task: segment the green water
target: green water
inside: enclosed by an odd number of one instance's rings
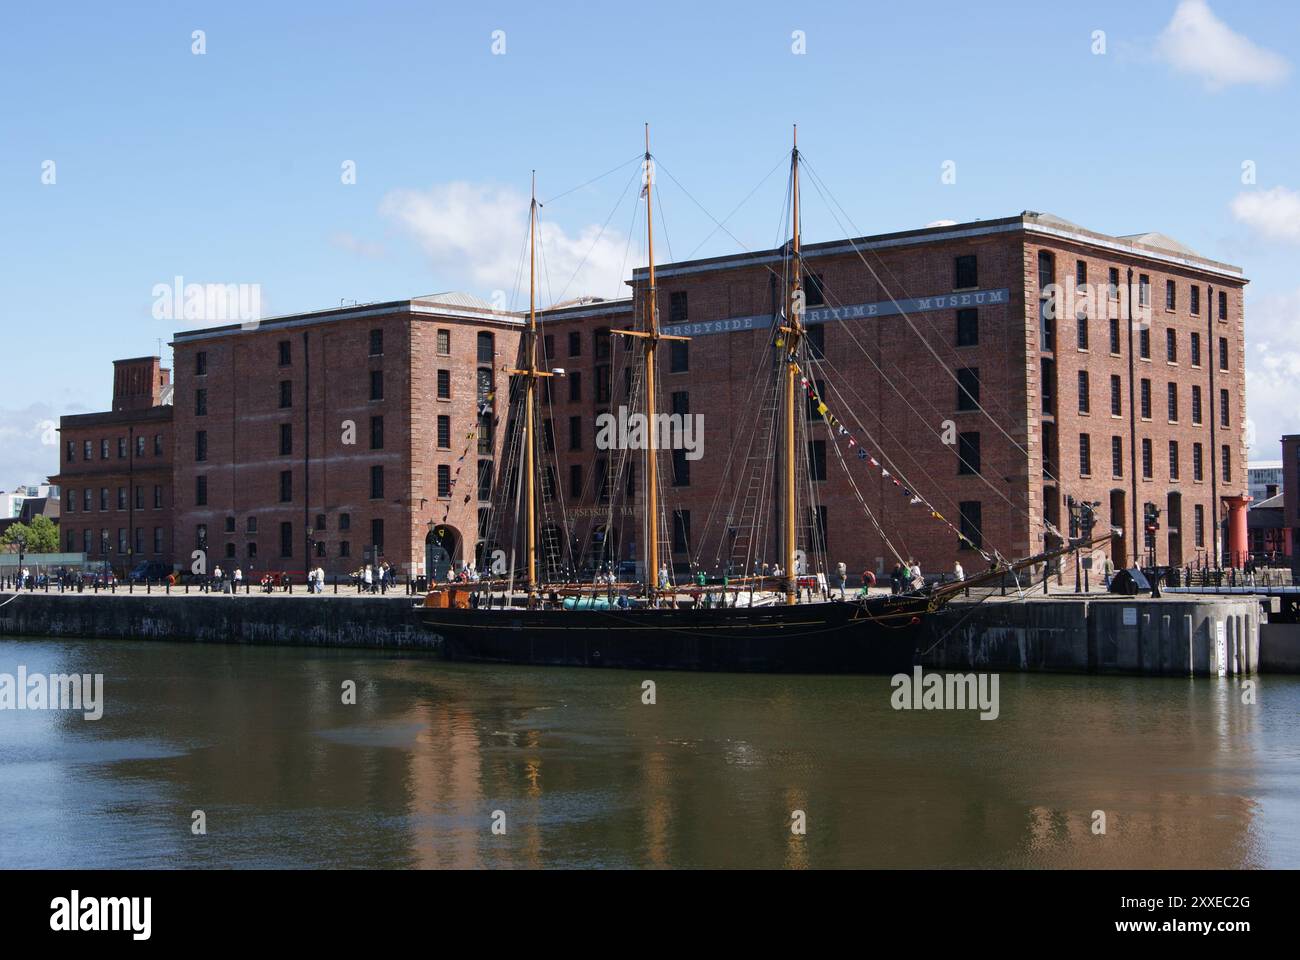
[[[1300,867],[1300,678],[1262,677],[1253,704],[1243,703],[1239,681],[1001,675],[999,719],[982,722],[973,711],[894,711],[888,678],[745,676],[490,667],[344,651],[126,642],[0,639],[0,673],[103,673],[105,712],[98,722],[64,711],[0,711],[0,867],[1149,867]],[[356,705],[341,703],[344,681],[356,682]],[[206,815],[206,836],[191,832],[196,809]],[[656,682],[654,706],[641,702],[646,679]],[[1091,831],[1096,809],[1106,813],[1106,834]],[[796,809],[806,815],[806,834],[791,832]],[[504,813],[505,834],[493,834],[494,810]]]

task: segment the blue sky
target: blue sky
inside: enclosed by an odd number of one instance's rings
[[[664,220],[658,258],[712,255],[775,242],[786,182],[780,164],[795,120],[804,154],[863,233],[1041,210],[1117,235],[1155,229],[1246,270],[1250,415],[1258,431],[1252,458],[1276,457],[1279,433],[1300,431],[1300,352],[1293,323],[1300,310],[1300,132],[1294,50],[1300,47],[1300,14],[1291,3],[1188,0],[1080,4],[923,2],[904,4],[657,3],[649,7],[533,4],[159,2],[7,6],[0,19],[0,319],[10,348],[0,389],[0,487],[37,480],[58,466],[45,421],[109,405],[112,358],[151,353],[185,322],[154,319],[154,286],[181,275],[187,282],[260,284],[264,312],[275,314],[454,289],[511,295],[531,168],[546,201],[640,154],[643,121],[651,122]],[[632,166],[545,205],[551,295],[618,294],[621,278],[643,256],[623,191]],[[809,190],[804,221],[809,241],[842,235],[820,200]],[[664,173],[669,173],[718,219],[758,188],[721,231]],[[941,183],[941,164],[956,162],[956,183]],[[504,31],[505,53],[493,54],[493,31]],[[346,161],[355,163],[356,183],[341,182]],[[1242,183],[1244,161],[1254,162],[1255,183]],[[205,53],[193,53],[193,31],[202,30]],[[803,31],[806,53],[795,54],[793,32]]]

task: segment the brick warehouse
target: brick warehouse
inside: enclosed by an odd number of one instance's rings
[[[838,375],[841,396],[879,448],[938,509],[1005,555],[1026,555],[1045,546],[1042,516],[1065,528],[1065,496],[1100,502],[1100,520],[1126,531],[1115,560],[1153,548],[1158,562],[1190,563],[1214,555],[1216,532],[1245,489],[1243,276],[1239,268],[1206,259],[1158,234],[1110,237],[1047,215],[1023,215],[805,246],[811,341]],[[479,399],[491,394],[503,427],[506,369],[516,364],[523,318],[463,295],[446,295],[331,310],[176,334],[172,535],[178,564],[203,543],[215,559],[234,558],[247,569],[303,570],[307,552],[331,574],[354,570],[374,543],[400,572],[422,572],[444,545],[453,562],[473,560],[484,497],[501,478],[505,429],[467,440],[479,423]],[[691,335],[688,346],[661,348],[661,408],[705,415],[705,456],[688,465],[665,455],[663,473],[674,563],[726,555],[727,523],[706,523],[720,491],[737,482],[726,456],[769,336],[780,297],[781,250],[659,266],[659,305],[665,329]],[[540,312],[547,365],[566,369],[566,378],[551,380],[542,413],[547,490],[563,494],[572,535],[582,544],[609,509],[600,478],[613,472],[594,444],[596,415],[618,404],[622,346],[607,331],[637,323],[633,299],[581,303]],[[827,447],[836,440],[816,421],[809,424],[810,462],[831,562],[878,568],[892,560]],[[895,546],[933,572],[971,561],[951,533],[861,464],[850,462],[859,488]],[[626,483],[637,496],[608,535],[613,556],[636,557],[639,491],[635,474]],[[1148,502],[1162,509],[1160,532],[1133,545]],[[957,444],[941,442],[946,420],[955,428]],[[1129,285],[1138,317],[1129,330]]]
[[[62,486],[60,534],[66,553],[85,553],[88,559],[106,562],[122,571],[136,558],[170,564],[173,559],[172,525],[173,443],[170,371],[162,367],[158,356],[115,361],[112,411],[65,416],[61,418],[61,471],[49,480]]]

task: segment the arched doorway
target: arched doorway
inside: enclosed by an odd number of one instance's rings
[[[459,568],[460,536],[455,529],[445,524],[439,524],[432,527],[425,540],[425,571],[431,581],[446,581],[449,573]]]

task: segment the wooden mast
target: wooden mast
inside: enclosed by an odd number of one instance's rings
[[[803,331],[802,317],[804,304],[801,288],[802,270],[800,255],[800,230],[797,125],[795,125],[792,152],[792,219],[793,227],[792,250],[792,280],[787,321],[784,329],[784,346],[787,356],[785,392],[785,512],[785,552],[786,604],[794,604],[798,600],[796,561],[796,512],[797,506],[796,487],[796,384],[799,374],[796,354]]]
[[[645,150],[643,163],[646,209],[648,264],[646,303],[646,330],[617,330],[612,332],[625,336],[638,338],[643,341],[646,441],[645,551],[644,555],[646,595],[653,601],[659,591],[658,573],[659,559],[657,431],[656,416],[655,361],[657,344],[662,340],[689,340],[689,337],[661,334],[659,328],[653,243],[653,212],[652,204],[653,172],[647,122],[645,128]]]
[[[526,552],[528,597],[530,606],[535,602],[537,594],[536,555],[536,514],[534,417],[536,377],[538,372],[536,362],[536,338],[535,243],[537,208],[534,171],[532,177],[532,195],[530,205],[530,298],[526,361],[527,369],[525,412],[525,442],[527,498],[526,515]]]

